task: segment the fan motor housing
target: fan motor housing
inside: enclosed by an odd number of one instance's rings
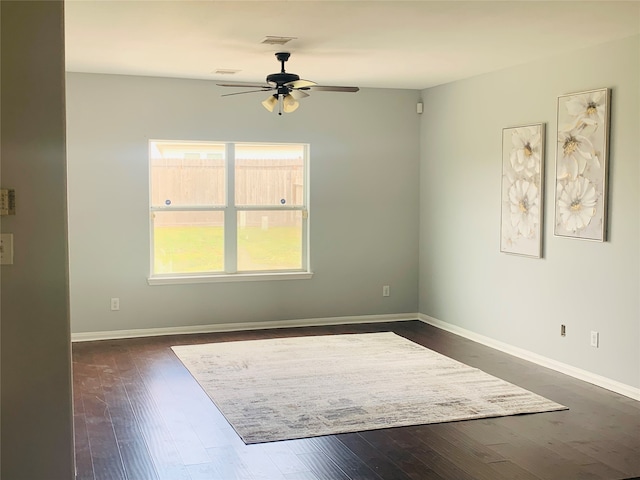
[[[275,84],[279,86],[293,81],[299,80],[301,78],[297,74],[282,72],[284,73],[274,73],[267,76],[266,78],[266,82]]]

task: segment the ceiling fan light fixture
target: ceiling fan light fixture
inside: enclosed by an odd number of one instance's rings
[[[278,99],[277,95],[270,95],[269,97],[262,102],[261,102],[265,109],[272,113],[275,107],[278,103]]]
[[[269,74],[266,78],[266,84],[260,84],[244,82],[226,83],[217,83],[218,86],[229,87],[237,87],[254,88],[254,90],[224,94],[221,96],[226,96],[258,92],[273,92],[270,96],[261,102],[264,108],[272,113],[278,105],[278,115],[282,115],[282,113],[291,113],[295,111],[299,108],[299,100],[309,96],[308,90],[312,90],[338,92],[356,92],[360,89],[356,87],[318,85],[312,81],[300,79],[297,74],[286,72],[285,65],[292,53],[283,51],[275,53],[276,58],[281,65],[280,72]]]
[[[290,113],[294,111],[299,107],[299,103],[292,95],[288,94],[286,94],[283,98],[283,111],[286,113]]]

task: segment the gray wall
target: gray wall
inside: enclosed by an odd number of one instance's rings
[[[63,3],[58,1],[30,2],[1,1],[0,5],[1,27],[1,180],[3,188],[15,188],[17,198],[16,216],[2,217],[2,233],[14,233],[14,265],[1,266],[1,451],[2,463],[0,477],[9,480],[31,480],[70,479],[74,477],[70,368],[70,338],[68,305],[65,161],[63,11]]]
[[[419,119],[415,107],[420,91],[365,89],[355,94],[317,92],[302,101],[297,112],[279,117],[266,111],[260,104],[266,95],[259,94],[219,97],[234,90],[216,87],[214,82],[192,80],[71,73],[67,75],[67,100],[71,321],[73,332],[103,331],[378,314],[417,312],[418,258],[418,225]],[[148,171],[147,139],[170,139],[285,142],[301,142],[311,144],[310,220],[311,260],[314,276],[311,280],[149,286]],[[121,311],[110,312],[110,297],[120,297]],[[382,285],[391,285],[391,297],[382,298]]]
[[[442,321],[636,387],[640,387],[640,250],[639,89],[639,36],[566,55],[422,91],[426,109],[421,123],[420,276],[419,311]],[[609,201],[609,242],[601,243],[553,237],[553,221],[557,95],[602,87],[612,87]],[[504,127],[544,121],[547,126],[544,260],[500,254],[501,131]],[[591,348],[589,342],[591,330],[600,331],[600,349]],[[567,324],[567,337],[560,338],[560,324]]]

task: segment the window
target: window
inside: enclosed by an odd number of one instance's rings
[[[168,141],[150,141],[150,180],[151,284],[153,279],[191,279],[237,277],[268,278],[277,274],[308,273],[308,180],[308,146],[303,144],[212,143]]]

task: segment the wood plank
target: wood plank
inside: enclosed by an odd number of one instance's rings
[[[188,472],[190,480],[211,480],[216,479],[235,480],[237,477],[226,476],[225,473],[219,471],[214,464],[208,463],[201,464],[193,464],[186,467]],[[248,477],[247,480],[251,480]]]
[[[363,463],[364,463],[378,475],[382,478],[392,478],[395,480],[404,480],[412,478],[399,467],[394,461],[378,450],[363,438],[364,431],[362,434],[354,433],[337,435],[336,438],[346,446],[351,451],[357,455]],[[396,456],[403,456],[404,452],[398,451]]]
[[[495,478],[518,480],[544,480],[510,461],[504,460],[490,463],[489,465],[496,473]]]
[[[499,460],[503,458],[484,446],[480,445],[456,431],[453,423],[425,426],[419,429],[413,429],[412,433],[432,454],[429,464],[430,469],[444,478],[472,478],[476,480],[495,480],[496,472],[486,462]],[[409,450],[414,450],[413,445]]]
[[[327,436],[310,439],[317,446],[318,450],[336,462],[340,467],[351,479],[372,480],[380,479],[380,476],[354,453],[341,442],[340,442],[336,436]]]
[[[306,471],[308,472],[299,472],[292,474],[286,474],[285,476],[285,480],[321,480],[315,474],[310,471]]]
[[[285,478],[281,470],[274,462],[270,454],[263,449],[261,445],[249,445],[237,450],[240,457],[249,468],[251,472],[253,479],[258,480],[284,480]]]
[[[74,421],[75,452],[76,466],[76,480],[95,480],[91,453],[89,443],[84,414],[74,414]]]
[[[257,445],[253,445],[252,448],[259,449],[267,455],[283,476],[299,473],[303,473],[310,472],[308,468],[297,456],[298,453],[303,453],[299,449],[295,448],[295,443],[287,441],[274,442]]]
[[[209,462],[209,457],[205,448],[196,433],[187,419],[183,402],[176,396],[164,374],[164,370],[171,362],[169,350],[163,349],[150,355],[140,356],[136,360],[142,380],[154,401],[155,405],[171,434],[173,442],[179,453],[184,465],[200,464]]]
[[[489,448],[494,449],[506,458],[534,475],[544,479],[551,478],[556,478],[570,480],[589,480],[601,478],[590,473],[579,464],[568,462],[551,450],[535,443],[523,439],[514,444],[506,444],[494,445]]]
[[[153,397],[146,387],[137,367],[128,355],[123,354],[116,357],[116,361],[133,415],[137,423],[139,433],[147,448],[159,479],[166,480],[191,480],[189,473],[181,458],[170,431],[156,405]]]
[[[105,401],[103,388],[100,379],[101,372],[104,368],[100,361],[100,352],[93,352],[87,358],[88,362],[84,371],[85,374],[81,381],[82,390],[80,394],[82,403],[84,407],[85,423],[93,467],[94,477],[97,480],[107,479],[112,480],[127,480],[120,452],[114,432],[110,411]]]
[[[208,448],[207,451],[211,460],[211,464],[215,467],[218,472],[218,477],[211,478],[222,478],[232,480],[255,480],[251,468],[239,454],[233,446],[226,446],[224,447],[218,447]]]
[[[101,359],[105,366],[100,375],[105,402],[110,410],[114,432],[127,478],[131,479],[142,478],[146,480],[158,480],[158,475],[139,427],[138,422],[127,394],[115,356],[112,349],[104,355]],[[123,352],[119,352],[121,356]]]
[[[424,426],[411,429],[410,435],[416,438],[407,448],[399,450],[392,445],[396,442],[389,444],[385,439],[387,431],[364,432],[363,436],[383,453],[390,457],[395,454],[399,459],[394,459],[395,463],[402,465],[404,471],[413,478],[455,478],[460,480],[473,478],[481,472],[475,471],[470,475],[454,461],[449,459],[442,452],[444,442],[438,435],[434,433],[433,426]],[[472,457],[465,457],[469,461],[473,461]]]
[[[298,457],[304,464],[308,466],[310,471],[320,480],[350,480],[350,478],[337,464],[323,453],[321,452],[313,452],[309,453],[299,454]]]
[[[87,373],[87,368],[84,363],[85,357],[74,354],[73,366],[74,378],[73,398],[74,406],[74,430],[75,456],[77,480],[95,480],[91,452],[86,424],[84,403],[82,399],[83,385],[86,381]]]

